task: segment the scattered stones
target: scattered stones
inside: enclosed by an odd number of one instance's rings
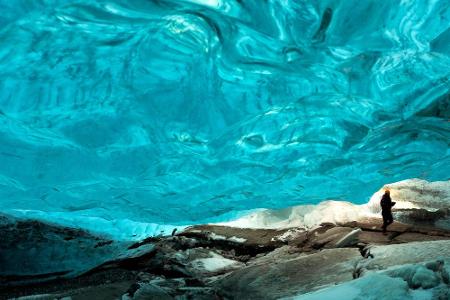
[[[242,262],[249,256],[253,257],[260,253],[263,253],[271,251],[285,244],[284,242],[276,238],[276,237],[285,233],[288,229],[277,230],[275,229],[257,229],[241,228],[213,225],[201,225],[188,228],[183,232],[178,235],[196,239],[198,243],[198,246],[216,248],[228,251],[234,250],[236,256],[243,256]]]
[[[363,278],[375,272],[383,271],[385,275],[404,280],[409,288],[431,289],[440,295],[445,295],[446,291],[439,288],[440,284],[449,284],[449,266],[439,256],[450,257],[450,232],[434,227],[396,222],[390,226],[388,235],[381,234],[381,219],[363,219],[359,221],[340,224],[326,223],[308,231],[300,228],[278,230],[272,229],[249,229],[210,225],[194,226],[171,236],[146,239],[134,244],[122,246],[120,254],[82,274],[37,285],[29,284],[21,287],[7,286],[0,282],[0,298],[4,295],[11,297],[18,295],[50,293],[50,297],[70,297],[74,299],[92,299],[100,297],[135,299],[276,299],[314,291],[321,288],[348,281],[354,278]],[[92,243],[84,243],[84,251],[99,251],[117,244],[88,234],[58,228],[50,230],[52,235],[36,235],[32,240],[44,245],[48,242],[70,243],[74,249],[78,249],[79,241],[88,238]],[[20,224],[24,231],[35,225],[40,230],[48,225],[33,224],[27,226]],[[42,282],[38,275],[27,279],[34,282]],[[9,244],[17,248],[21,241],[17,240],[17,244]],[[431,261],[418,267],[425,259]],[[405,265],[415,265],[408,269]]]

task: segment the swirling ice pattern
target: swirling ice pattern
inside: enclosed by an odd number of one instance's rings
[[[198,222],[227,213],[259,207],[281,207],[333,198],[364,202],[383,184],[411,177],[439,180],[449,179],[450,100],[450,5],[448,1],[308,0],[22,0],[0,0],[0,123],[0,211],[19,209],[77,213],[81,215],[175,223]]]

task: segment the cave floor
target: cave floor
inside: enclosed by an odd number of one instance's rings
[[[24,299],[119,299],[279,299],[307,293],[357,279],[371,272],[383,272],[397,266],[426,263],[434,260],[444,264],[445,258],[450,258],[450,231],[435,227],[431,224],[408,224],[396,222],[389,227],[386,235],[381,232],[381,219],[374,218],[338,224],[326,223],[309,230],[298,228],[272,229],[251,229],[212,225],[202,225],[194,226],[172,236],[149,238],[127,246],[126,254],[98,265],[88,271],[71,278],[49,278],[10,276],[1,276],[0,297],[6,299],[35,295]],[[96,243],[97,249],[108,243]],[[442,280],[445,286],[445,274]]]

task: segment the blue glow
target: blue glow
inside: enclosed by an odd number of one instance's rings
[[[416,177],[432,180],[449,179],[450,103],[450,5],[448,1],[380,1],[342,0],[338,1],[258,0],[154,0],[79,0],[0,0],[0,211],[28,210],[37,211],[165,224],[187,224],[259,207],[282,207],[334,198],[363,203],[385,183]]]

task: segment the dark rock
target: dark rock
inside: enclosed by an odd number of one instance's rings
[[[312,232],[308,235],[308,242],[305,247],[309,246],[314,249],[329,248],[336,248],[336,243],[352,231],[352,228],[344,227],[331,227],[333,228],[326,227],[324,228],[320,227]]]
[[[143,245],[142,247],[124,250],[122,254],[118,256],[114,259],[106,262],[90,270],[87,274],[91,273],[95,273],[102,270],[109,269],[120,268],[130,270],[139,270],[145,268],[152,259],[156,254],[156,248],[152,245]]]
[[[200,287],[188,287],[184,288],[181,288],[177,291],[182,293],[183,297],[182,299],[186,299],[205,300],[209,300],[222,299],[217,295],[217,291],[213,288],[207,287],[208,288]]]
[[[66,277],[72,277],[80,274],[104,262],[112,259],[126,249],[126,244],[113,241],[90,233],[86,231],[50,224],[35,220],[25,220],[2,216],[0,224],[0,273],[1,285],[6,284],[40,282]]]
[[[448,237],[437,235],[431,235],[420,233],[411,232],[407,232],[399,235],[392,240],[393,242],[404,243],[412,242],[417,241],[425,241],[442,240],[449,239]]]
[[[183,232],[177,235],[192,238],[194,238],[197,242],[197,247],[207,247],[229,251],[234,250],[237,257],[248,255],[252,257],[256,256],[257,254],[271,251],[285,244],[284,242],[280,241],[277,237],[287,231],[288,229],[279,230],[271,229],[260,229],[240,228],[212,225],[202,225],[188,228]]]
[[[424,209],[416,209],[413,208],[409,209],[394,209],[394,216],[400,221],[412,224],[427,224],[431,225],[435,224],[435,222],[439,220],[450,216],[450,209],[446,208],[440,209],[436,211],[431,211]]]
[[[306,244],[308,241],[308,237],[309,235],[307,231],[305,231],[298,234],[292,239],[288,241],[288,245],[293,246],[300,248],[303,248]]]
[[[138,283],[135,283],[130,286],[130,287],[127,291],[128,296],[133,297],[137,290],[139,290],[140,286]]]
[[[383,235],[380,230],[380,232],[368,231],[364,231],[360,232],[358,238],[359,242],[366,244],[387,244],[391,242],[391,238],[390,235]]]
[[[143,240],[133,244],[128,247],[128,249],[135,249],[141,247],[142,245],[149,244],[153,244],[161,240],[161,238],[157,237],[150,237],[143,239]]]
[[[97,243],[94,247],[95,248],[101,247],[112,244],[114,242],[111,240],[107,241],[101,241]]]
[[[368,218],[357,221],[338,223],[338,225],[343,227],[360,228],[364,231],[370,231],[381,232],[382,230],[381,226],[382,226],[382,218]],[[402,233],[408,231],[414,226],[410,224],[406,224],[398,222],[395,222],[389,226],[388,229],[389,232],[398,232]]]

